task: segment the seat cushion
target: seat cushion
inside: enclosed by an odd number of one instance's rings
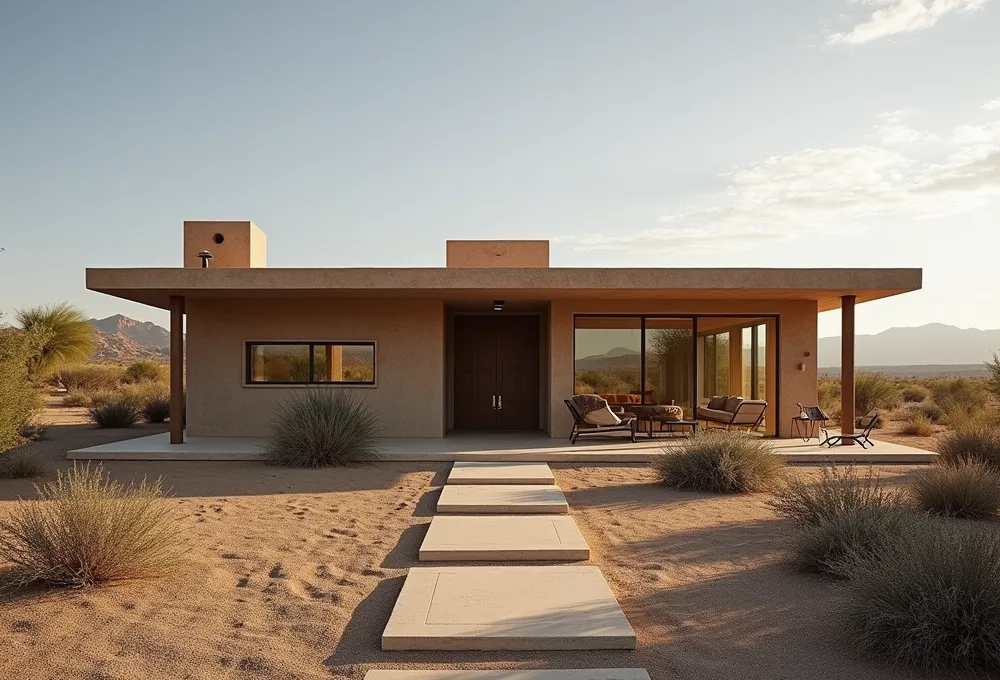
[[[713,409],[709,409],[706,407],[699,407],[697,411],[699,419],[710,420],[716,422],[729,423],[734,415],[726,410]]]
[[[725,405],[723,409],[731,414],[736,412],[743,400],[741,397],[735,396],[730,396],[726,401]]]
[[[605,408],[592,411],[584,416],[584,421],[591,425],[602,426],[620,425],[621,419],[611,411],[610,406]]]
[[[710,409],[717,410],[724,410],[726,402],[728,398],[727,396],[714,396],[710,398],[710,399],[706,407]]]

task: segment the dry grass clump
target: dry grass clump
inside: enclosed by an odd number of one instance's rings
[[[183,553],[180,523],[165,500],[160,481],[126,486],[110,480],[99,465],[93,468],[88,465],[60,473],[56,481],[37,487],[39,500],[20,500],[10,514],[0,522],[0,558],[13,564],[13,581],[18,584],[37,582],[62,586],[85,587],[113,581],[161,576],[173,571],[179,564]]]
[[[926,386],[918,384],[911,384],[904,387],[900,390],[900,397],[904,403],[923,403],[931,396],[931,392]]]
[[[77,391],[68,393],[62,400],[62,405],[66,407],[88,407],[93,404],[90,393]]]
[[[933,423],[927,416],[917,410],[916,412],[908,413],[903,426],[900,430],[902,434],[923,437],[929,437],[937,433]]]
[[[264,449],[267,460],[272,464],[294,467],[317,467],[333,465],[343,466],[355,462],[373,460],[380,457],[379,439],[380,423],[377,416],[362,399],[356,398],[350,391],[336,390],[310,390],[293,396],[280,407],[272,427],[272,434]]]
[[[874,410],[886,412],[898,408],[900,401],[900,393],[895,382],[879,371],[856,371],[855,380],[855,410],[859,418]]]
[[[24,450],[14,450],[0,455],[0,479],[8,479],[40,477],[46,473],[47,467],[43,460],[37,455],[31,454]]]
[[[978,425],[965,427],[950,431],[943,436],[938,444],[939,459],[945,464],[958,465],[977,463],[985,464],[995,470],[1000,471],[1000,428],[987,425]]]
[[[953,669],[982,672],[1000,669],[1000,534],[991,528],[947,522],[925,520],[901,533],[883,548],[875,559],[856,559],[847,570],[847,601],[842,613],[843,624],[853,644],[863,655],[914,668],[926,673],[939,673]]]
[[[952,378],[940,378],[929,382],[929,387],[933,396],[933,400],[943,411],[950,426],[961,426],[966,419],[974,417],[986,408],[989,400],[989,393],[986,382],[965,377],[956,377]]]
[[[71,395],[77,392],[90,392],[104,390],[112,390],[121,385],[124,380],[125,369],[120,366],[111,364],[83,364],[62,368],[59,372],[57,377],[59,382],[64,386]]]
[[[100,428],[123,428],[132,427],[140,421],[140,411],[135,405],[127,401],[112,401],[91,408],[89,414],[91,420]]]
[[[860,559],[874,561],[900,534],[905,532],[918,521],[910,511],[901,506],[860,505],[839,512],[815,524],[802,525],[793,538],[790,551],[791,562],[802,571],[815,571],[839,578],[848,578],[853,561]]]
[[[962,465],[938,465],[920,470],[913,474],[909,490],[918,507],[933,514],[966,519],[982,519],[994,517],[1000,509],[1000,474],[982,464],[975,463]]]
[[[774,497],[768,504],[780,515],[790,519],[800,526],[815,526],[853,510],[869,508],[891,508],[899,505],[904,497],[900,492],[886,489],[877,473],[869,466],[862,475],[852,466],[840,468],[831,465],[823,468],[819,482],[811,483],[798,476],[791,476],[783,487],[777,491]]]
[[[675,488],[728,493],[743,493],[769,490],[778,486],[784,476],[785,462],[774,455],[769,443],[759,437],[740,432],[721,430],[710,430],[691,437],[679,447],[665,447],[663,453],[657,456],[652,463],[664,484]]]
[[[139,359],[130,364],[124,371],[123,378],[124,382],[133,384],[146,382],[169,383],[169,366],[163,363],[148,359]]]

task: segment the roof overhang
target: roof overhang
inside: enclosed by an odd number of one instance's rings
[[[501,298],[507,300],[543,300],[567,298],[610,299],[675,299],[816,300],[821,311],[839,308],[843,295],[855,295],[860,303],[921,289],[922,269],[871,269],[655,268],[518,268],[514,269],[396,268],[94,268],[86,270],[87,289],[168,310],[170,297],[203,298],[307,297],[328,298],[439,298],[458,301]]]

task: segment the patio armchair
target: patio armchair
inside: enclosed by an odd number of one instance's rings
[[[845,440],[857,442],[864,450],[869,445],[874,447],[874,443],[870,438],[870,434],[874,428],[880,416],[879,411],[873,411],[859,421],[859,426],[863,428],[860,433],[849,434],[837,433],[831,435],[825,428],[822,430],[825,438],[820,444],[820,446],[826,445],[830,447],[840,444]]]
[[[572,398],[564,401],[574,420],[573,428],[569,438],[570,444],[574,444],[580,435],[606,435],[610,433],[629,432],[632,443],[636,441],[636,420],[634,416],[620,417],[612,411],[606,400],[596,395],[576,395]],[[596,404],[595,399],[603,403],[603,407],[588,411],[584,404]],[[580,397],[586,398],[581,401]]]

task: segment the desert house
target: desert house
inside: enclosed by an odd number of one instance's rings
[[[597,393],[618,404],[675,404],[690,418],[715,395],[767,401],[761,432],[790,438],[798,403],[817,403],[817,313],[842,308],[844,374],[853,374],[854,304],[920,289],[921,269],[603,268],[550,267],[548,241],[447,241],[445,267],[379,268],[267,268],[265,234],[250,221],[184,222],[183,266],[174,268],[103,268],[86,270],[88,289],[171,311],[172,443],[183,442],[181,410],[186,409],[187,434],[203,436],[264,436],[275,408],[290,391],[306,389],[360,390],[382,417],[386,437],[439,438],[454,430],[526,430],[566,438],[573,424],[563,400],[577,392]],[[854,411],[845,396],[844,414]],[[186,404],[181,378],[186,375]]]

